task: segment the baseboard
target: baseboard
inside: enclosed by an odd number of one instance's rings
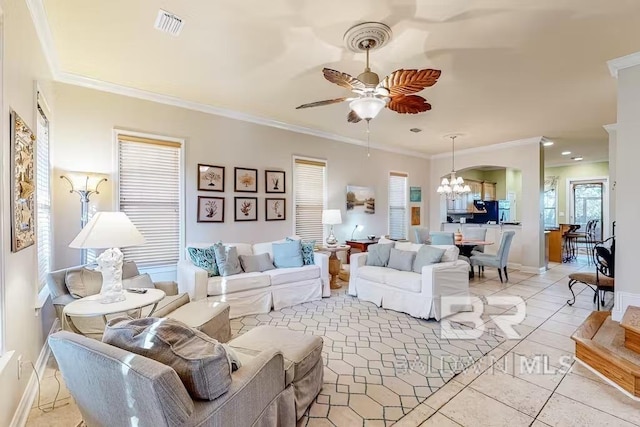
[[[628,306],[636,306],[640,307],[640,294],[631,293],[629,292],[615,291],[615,296],[614,307],[612,311],[612,320],[620,322]]]
[[[538,274],[542,274],[547,271],[545,267],[526,266],[522,265],[519,270],[525,273]]]
[[[35,398],[38,390],[37,378],[34,372],[32,371],[26,388],[23,394],[10,425],[12,427],[21,427],[25,426]],[[35,364],[35,369],[39,378],[43,378],[48,360],[51,354],[51,351],[46,339]],[[59,329],[59,320],[56,318],[52,325],[47,337]]]

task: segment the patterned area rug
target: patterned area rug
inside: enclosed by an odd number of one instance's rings
[[[439,322],[417,319],[403,313],[383,309],[348,295],[344,287],[332,292],[332,296],[315,302],[302,304],[266,314],[248,316],[232,320],[231,325],[233,335],[241,334],[259,325],[270,325],[320,336],[324,339],[323,358],[325,365],[323,389],[303,419],[299,421],[298,426],[389,426],[409,412],[459,372],[500,344],[505,338],[488,333],[474,340],[444,339],[440,336],[441,326]]]

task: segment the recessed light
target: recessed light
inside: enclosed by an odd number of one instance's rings
[[[544,143],[543,141],[543,146],[545,146],[545,147],[554,145],[554,142],[552,141],[545,141]]]
[[[574,157],[570,158],[575,161],[579,161],[583,160],[583,157],[579,156]]]
[[[418,128],[411,128],[410,131],[414,133],[418,133],[422,131],[422,129]]]
[[[560,155],[564,155],[563,156],[571,154],[571,151],[564,151],[560,153],[562,154]]]

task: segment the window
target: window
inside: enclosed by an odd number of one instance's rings
[[[315,240],[319,243],[323,242],[324,228],[322,224],[322,212],[325,207],[326,193],[326,162],[319,160],[315,160],[299,158],[294,158],[294,180],[293,184],[294,190],[295,222],[295,234],[306,240]]]
[[[118,134],[118,192],[119,210],[125,213],[145,237],[146,243],[140,246],[121,248],[126,260],[134,260],[140,269],[170,266],[174,268],[180,257],[182,208],[181,201],[181,143],[120,134]]]
[[[408,175],[404,173],[390,172],[389,179],[389,235],[391,239],[406,239],[407,235],[407,189]]]
[[[557,191],[558,177],[546,177],[544,184],[544,210],[543,214],[545,227],[557,227],[557,204],[558,198]]]
[[[46,285],[46,275],[50,272],[52,263],[51,191],[50,178],[50,152],[49,127],[48,110],[45,102],[40,93],[37,93],[36,151],[36,176],[37,230],[38,291]]]

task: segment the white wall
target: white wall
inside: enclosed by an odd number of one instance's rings
[[[355,223],[366,225],[359,236],[387,234],[387,195],[389,170],[409,173],[409,185],[427,188],[429,162],[425,159],[371,149],[371,158],[366,157],[366,148],[316,137],[141,100],[63,84],[55,84],[57,103],[56,143],[53,161],[57,172],[72,170],[92,171],[113,176],[115,170],[113,129],[118,128],[176,137],[185,138],[186,166],[186,242],[211,242],[216,241],[255,242],[281,238],[293,234],[292,179],[292,155],[298,155],[326,159],[328,163],[328,208],[342,208],[343,224],[335,227],[336,236],[341,240],[349,239]],[[66,247],[79,231],[79,202],[76,194],[69,194],[67,184],[56,178],[54,190],[56,267],[60,268],[78,263],[79,252]],[[287,221],[264,222],[264,173],[265,169],[286,170]],[[373,186],[376,192],[376,213],[372,215],[345,214],[346,185]],[[196,223],[197,195],[225,196],[226,200],[225,224]],[[225,194],[197,191],[197,163],[226,166],[226,190]],[[233,223],[233,196],[259,197],[258,222]],[[235,166],[259,169],[259,193],[233,193],[233,170]],[[92,209],[101,210],[113,208],[113,178],[102,186],[104,194],[92,197]]]
[[[640,121],[638,117],[640,110],[640,65],[627,68],[618,71],[617,140],[615,158],[615,169],[616,193],[623,194],[627,197],[616,197],[615,204],[616,226],[616,301],[612,316],[616,320],[620,320],[628,304],[640,305],[640,284],[637,279],[637,243],[640,238],[640,228],[638,228],[638,212],[640,212],[640,200],[637,196],[638,159],[640,155],[640,147],[637,142],[640,138]]]
[[[617,125],[612,125],[606,126],[606,129],[609,134],[609,203],[609,223],[612,224],[616,219],[616,196],[617,190],[616,182],[617,178],[616,171],[617,133]],[[609,230],[610,234],[612,231],[610,228]]]
[[[543,184],[543,168],[544,160],[540,137],[496,145],[480,149],[461,150],[456,152],[455,161],[455,167],[459,170],[486,165],[520,169],[522,176],[522,197],[518,204],[518,217],[522,224],[522,237],[528,244],[523,246],[522,257],[522,269],[529,271],[537,271],[544,266],[544,233],[541,209],[541,199]],[[439,230],[442,222],[446,221],[446,208],[445,203],[435,191],[443,176],[450,172],[451,164],[451,155],[439,155],[432,158],[430,171],[431,182],[425,193],[430,201],[429,217],[431,230]]]
[[[10,170],[9,107],[20,115],[31,129],[35,131],[35,97],[34,82],[38,81],[55,117],[55,108],[50,75],[27,8],[23,0],[5,0],[0,2],[3,13],[4,39],[3,66],[3,91],[1,127],[0,132],[2,164],[1,184],[2,246],[0,250],[3,256],[4,306],[0,309],[4,311],[5,350],[15,352],[6,369],[0,373],[0,426],[9,425],[29,379],[30,368],[25,369],[26,375],[17,380],[17,356],[22,355],[24,361],[31,361],[35,364],[53,320],[50,304],[37,315],[35,308],[37,288],[36,245],[15,253],[11,253]]]

